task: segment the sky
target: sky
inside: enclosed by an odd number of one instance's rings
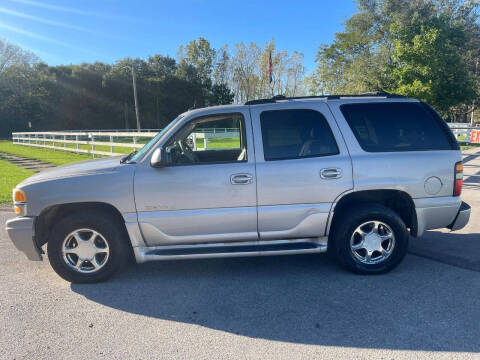
[[[229,1],[213,0],[129,0],[0,0],[0,38],[17,44],[35,53],[44,61],[52,65],[100,61],[110,63],[127,56],[144,58],[157,53],[176,58],[178,47],[200,36],[206,38],[216,49],[227,43],[232,51],[235,44],[253,42],[262,46],[274,37],[277,49],[302,52],[305,56],[305,64],[308,73],[315,68],[314,58],[321,43],[330,43],[334,38],[334,33],[342,30],[344,22],[355,12],[356,6],[354,0],[298,0],[294,1],[246,0]]]

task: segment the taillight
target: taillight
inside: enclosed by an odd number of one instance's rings
[[[455,168],[454,187],[454,191],[453,195],[455,196],[459,196],[461,194],[463,182],[463,163],[460,161],[455,164]]]

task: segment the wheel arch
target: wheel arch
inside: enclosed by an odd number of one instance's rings
[[[334,227],[336,222],[350,207],[367,203],[373,203],[380,204],[390,209],[399,215],[405,224],[407,228],[409,228],[412,236],[416,236],[417,232],[417,219],[414,202],[408,193],[400,190],[386,189],[379,190],[369,190],[346,193],[338,200],[332,210],[331,217],[327,231],[327,236],[330,232],[330,229]]]
[[[111,216],[121,225],[127,236],[129,236],[125,225],[125,221],[119,210],[111,204],[103,202],[81,202],[77,203],[69,203],[53,205],[42,210],[35,220],[35,240],[39,248],[48,242],[49,233],[56,221],[73,213],[81,211],[91,211],[93,210],[102,212]]]

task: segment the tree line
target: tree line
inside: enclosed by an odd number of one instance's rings
[[[141,128],[162,128],[178,114],[190,108],[234,103],[281,94],[288,96],[339,94],[352,94],[377,91],[388,91],[427,101],[451,121],[473,121],[480,102],[480,28],[478,14],[479,7],[478,0],[357,0],[357,12],[345,22],[344,31],[335,34],[333,43],[320,45],[316,59],[316,68],[307,76],[302,52],[277,49],[274,40],[262,45],[242,43],[214,48],[208,40],[200,37],[180,47],[176,58],[157,54],[144,59],[123,58],[111,64],[99,62],[68,65],[49,66],[33,54],[7,41],[0,41],[0,137],[9,138],[11,131],[81,129],[136,128],[132,81],[132,68],[136,76]],[[268,74],[271,55],[272,79]]]
[[[132,70],[135,74],[141,127],[152,129],[162,128],[179,114],[191,108],[244,102],[255,98],[271,96],[278,93],[293,95],[305,95],[303,55],[296,52],[290,55],[285,51],[276,50],[274,40],[261,47],[255,44],[237,44],[231,53],[227,45],[219,49],[213,48],[208,40],[200,37],[179,48],[177,59],[158,54],[142,59],[125,58],[110,64],[100,62],[71,65],[48,66],[33,54],[5,41],[0,41],[0,137],[8,138],[12,131],[35,131],[81,129],[111,129],[136,128],[132,80]],[[267,78],[269,53],[272,53],[273,82]]]

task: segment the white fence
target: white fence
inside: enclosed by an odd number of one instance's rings
[[[133,150],[140,148],[160,131],[159,129],[147,129],[142,131],[120,130],[99,130],[65,131],[37,132],[16,132],[12,133],[12,140],[14,144],[35,147],[89,154],[96,155],[111,156],[125,154],[123,153],[115,152],[115,148],[129,148]],[[203,141],[203,150],[208,149],[210,140],[216,138],[239,137],[239,128],[204,128],[192,133],[190,137],[193,143],[193,147],[197,150],[197,139]]]
[[[155,136],[159,130],[149,129],[151,130],[135,131],[111,130],[101,131],[97,130],[93,131],[63,131],[41,132],[18,132],[12,133],[12,140],[14,144],[36,147],[90,154],[94,155],[104,155],[108,156],[115,155],[121,155],[122,153],[115,153],[115,147],[137,149],[142,147],[145,139],[149,140]],[[104,149],[107,147],[110,151],[99,150],[99,147]]]

